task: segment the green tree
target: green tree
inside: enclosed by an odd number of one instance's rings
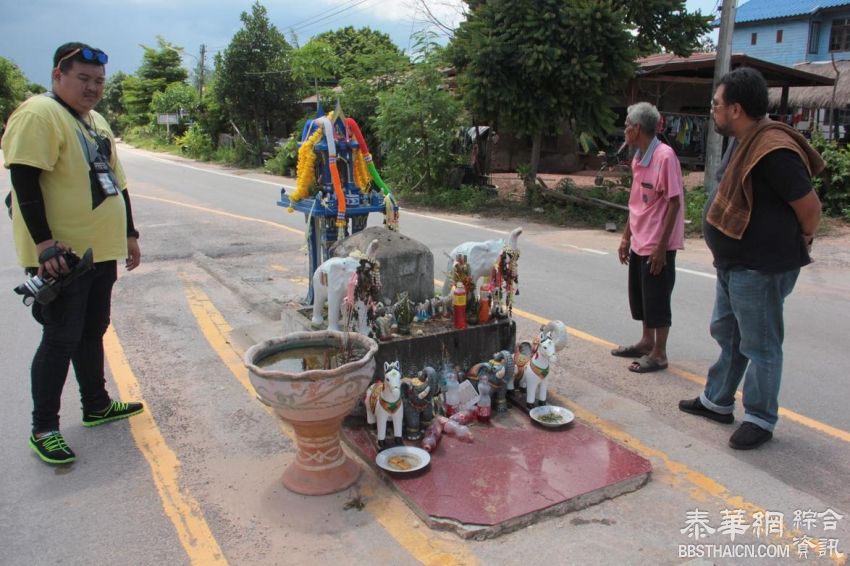
[[[121,71],[119,71],[108,78],[104,86],[104,93],[103,97],[95,109],[105,117],[116,134],[121,131],[119,119],[126,111],[122,102],[123,92],[123,84],[129,75]]]
[[[143,125],[151,122],[150,106],[154,93],[165,90],[171,83],[182,83],[186,81],[188,73],[182,66],[180,53],[182,48],[177,47],[159,36],[157,49],[141,46],[144,50],[143,60],[142,64],[135,74],[128,77],[122,82],[123,92],[121,100],[126,110],[124,121],[130,125]]]
[[[21,102],[25,100],[28,94],[28,81],[20,69],[12,62],[4,57],[0,56],[0,131],[2,131],[8,118]]]
[[[263,150],[272,145],[268,137],[287,135],[298,117],[297,96],[301,86],[292,76],[290,57],[292,49],[283,36],[269,20],[266,8],[255,1],[250,13],[244,12],[239,16],[244,25],[234,36],[227,48],[216,57],[216,95],[223,109],[228,113],[241,136],[248,145],[249,153],[248,158],[254,164],[261,164]]]
[[[395,72],[410,62],[387,34],[365,27],[357,29],[351,26],[319,34],[310,42],[317,41],[322,42],[330,48],[334,54],[337,62],[337,78],[365,79],[384,74]]]
[[[379,95],[379,108],[376,120],[377,133],[385,148],[384,170],[392,185],[400,191],[421,192],[434,195],[444,187],[448,171],[456,163],[452,147],[459,126],[460,104],[443,86],[444,78],[439,69],[437,53],[429,52],[422,63],[417,64],[402,82],[390,90]]]
[[[197,109],[199,102],[198,92],[192,87],[185,83],[176,82],[167,86],[165,90],[154,93],[150,107],[151,112],[158,114],[165,113],[193,113]]]
[[[643,3],[620,0],[466,0],[469,9],[467,19],[459,27],[452,43],[452,59],[459,71],[458,82],[465,101],[476,117],[507,128],[517,133],[530,135],[533,141],[529,178],[536,178],[543,131],[557,131],[566,121],[585,146],[594,138],[603,138],[613,126],[614,116],[610,109],[621,99],[624,85],[634,73],[636,56],[663,49],[686,55],[696,47],[699,36],[707,31],[709,18],[686,12],[684,0],[649,0]]]
[[[319,82],[324,82],[337,77],[339,70],[339,61],[334,51],[328,43],[318,39],[313,39],[300,48],[293,50],[291,58],[292,74],[294,78],[314,84],[314,93],[319,92]]]

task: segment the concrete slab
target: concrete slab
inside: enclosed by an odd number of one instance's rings
[[[638,489],[647,483],[651,472],[650,462],[579,422],[557,429],[546,429],[530,421],[526,415],[514,409],[495,418],[490,425],[472,424],[474,442],[466,443],[444,434],[428,468],[414,477],[395,477],[385,473],[374,464],[376,453],[374,433],[363,424],[346,422],[343,436],[347,444],[382,475],[420,518],[431,528],[452,531],[462,537],[480,540],[495,537],[534,523],[542,517],[566,514]]]

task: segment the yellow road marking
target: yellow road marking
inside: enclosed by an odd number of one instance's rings
[[[210,213],[230,218],[262,224],[294,233],[303,236],[304,232],[279,223],[231,213],[223,211],[177,201],[134,193],[133,199],[141,198],[174,205]]]
[[[191,563],[204,566],[212,564],[228,564],[203,516],[203,512],[195,499],[179,487],[180,462],[166,443],[150,411],[146,411],[129,419],[129,427],[135,443],[151,468],[152,476],[163,505],[164,511],[174,526],[180,541]],[[113,327],[109,327],[104,337],[104,351],[121,398],[141,400],[141,391]]]
[[[413,529],[408,525],[419,520],[399,498],[383,496],[370,498],[366,508],[384,529],[389,534],[416,559],[424,564],[437,566],[441,565],[458,564],[474,565],[480,562],[465,546],[446,535],[433,533],[428,529]],[[249,381],[248,372],[243,363],[243,356],[234,348],[228,336],[233,330],[204,292],[184,277],[185,291],[191,310],[201,331],[213,349],[242,386],[254,397],[255,392]],[[288,425],[282,425],[282,430],[294,441],[294,434]],[[360,483],[364,495],[373,495],[372,489]]]

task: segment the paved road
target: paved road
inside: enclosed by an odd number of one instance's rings
[[[529,335],[541,319],[560,318],[575,330],[567,355],[554,375],[555,389],[586,423],[653,460],[653,481],[638,492],[487,542],[464,542],[451,535],[430,532],[374,474],[366,472],[357,490],[311,500],[285,492],[276,479],[293,454],[291,438],[249,393],[238,355],[246,336],[274,323],[283,303],[304,294],[303,218],[274,206],[282,180],[122,148],[145,254],[143,267],[119,281],[107,351],[114,394],[144,398],[150,409],[143,418],[90,430],[80,427],[72,376],[62,402],[63,431],[80,458],[71,468],[46,468],[25,448],[29,407],[27,370],[39,329],[12,294],[0,295],[0,333],[5,379],[0,382],[0,431],[9,455],[0,466],[0,562],[13,564],[84,563],[106,559],[117,564],[205,564],[426,563],[509,564],[529,560],[590,563],[679,563],[679,545],[695,542],[682,533],[689,510],[706,510],[717,528],[724,509],[784,512],[788,530],[765,543],[789,546],[793,560],[801,534],[836,540],[843,551],[850,542],[850,497],[845,486],[850,475],[850,418],[843,406],[850,390],[846,375],[850,260],[840,241],[820,244],[818,262],[805,270],[787,306],[787,355],[782,404],[786,412],[773,442],[756,453],[735,453],[724,446],[731,429],[680,414],[674,402],[699,392],[699,380],[717,352],[706,332],[714,285],[708,252],[695,240],[679,257],[669,371],[640,377],[625,371],[623,361],[607,355],[609,344],[634,341],[639,327],[627,317],[624,269],[613,254],[618,237],[600,232],[557,229],[525,222],[407,212],[402,217],[402,231],[433,249],[440,279],[444,253],[463,240],[496,238],[523,224],[519,332]],[[835,531],[791,529],[794,510],[832,511],[844,515]],[[9,222],[0,221],[0,286],[13,287],[20,279],[11,247]],[[343,507],[358,496],[367,504],[363,512]],[[704,542],[730,543],[717,533]],[[726,557],[712,563],[749,563]],[[815,549],[803,562],[817,562]],[[747,532],[744,543],[760,542]]]

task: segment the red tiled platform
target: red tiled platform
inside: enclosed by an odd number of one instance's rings
[[[541,516],[564,514],[640,488],[647,482],[651,471],[650,462],[579,422],[560,429],[546,429],[531,422],[526,414],[514,408],[508,414],[496,416],[492,425],[473,424],[474,442],[466,443],[444,434],[440,445],[432,455],[430,467],[414,477],[393,477],[380,470],[419,517],[432,528],[452,530],[464,538],[486,539],[533,523]],[[365,461],[375,463],[374,433],[359,426],[344,428],[344,439]]]

